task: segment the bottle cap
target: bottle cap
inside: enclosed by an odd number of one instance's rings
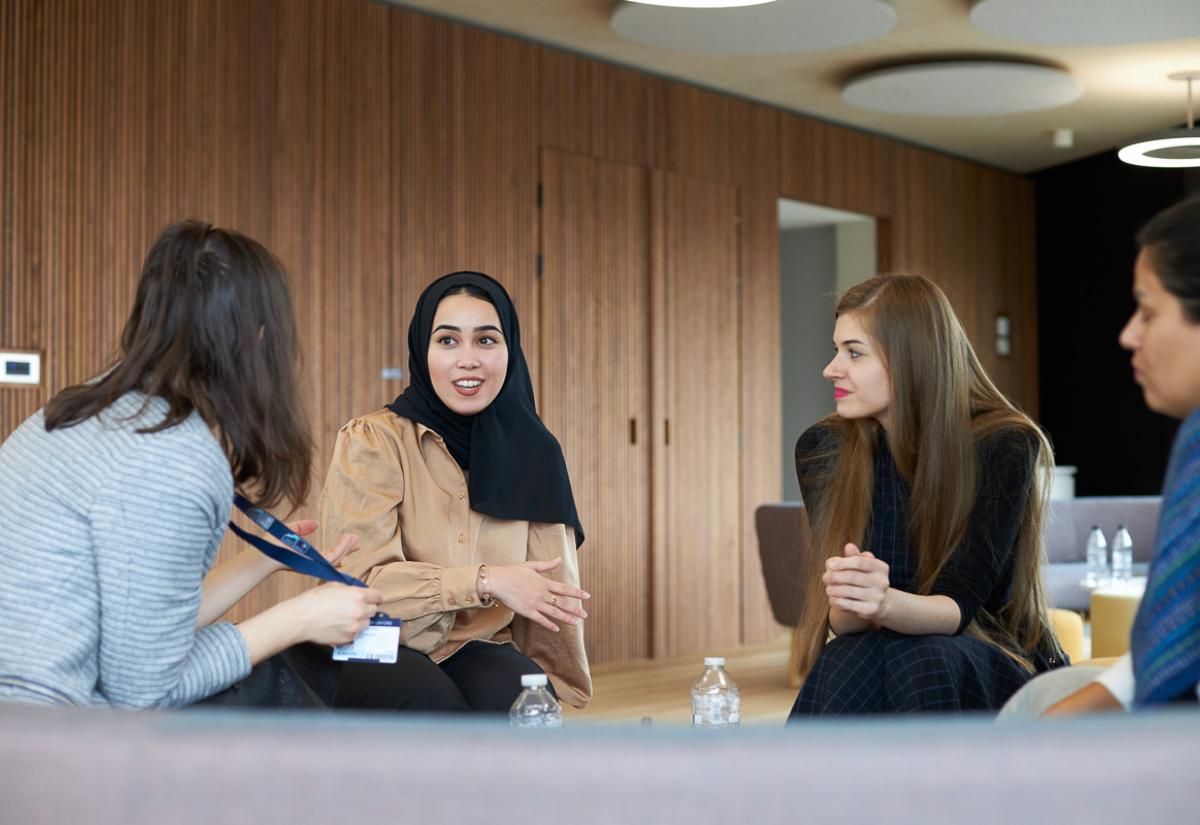
[[[1092,529],[1093,531],[1101,529],[1099,527],[1099,525],[1094,524],[1091,529]]]
[[[1126,525],[1122,523],[1118,525],[1118,530],[1122,530],[1126,529]]]
[[[545,686],[548,680],[546,674],[526,674],[521,676],[521,681],[522,687],[532,687]]]
[[[724,666],[727,660],[723,657],[705,657],[704,662],[705,666]]]

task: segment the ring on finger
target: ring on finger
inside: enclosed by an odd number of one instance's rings
[[[558,598],[557,594],[551,594],[549,598],[549,603],[553,605],[557,605]]]

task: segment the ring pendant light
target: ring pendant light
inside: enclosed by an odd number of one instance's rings
[[[1200,71],[1188,71],[1169,74],[1171,80],[1187,81],[1187,128],[1170,129],[1148,135],[1141,139],[1120,149],[1118,153],[1120,160],[1133,165],[1164,168],[1200,167],[1200,130],[1195,128],[1193,111],[1192,82],[1200,78]]]

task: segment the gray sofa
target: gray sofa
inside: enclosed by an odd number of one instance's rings
[[[1082,611],[1088,607],[1090,592],[1079,585],[1086,572],[1086,541],[1093,525],[1101,526],[1110,546],[1119,524],[1124,524],[1132,535],[1134,550],[1134,574],[1144,575],[1153,552],[1154,540],[1161,501],[1159,496],[1135,497],[1086,497],[1051,502],[1045,530],[1047,561],[1043,577],[1051,607]]]
[[[1048,823],[1195,823],[1200,802],[1195,766],[1200,762],[1200,714],[1184,713],[1095,718],[1057,724],[1024,722],[1000,726],[988,719],[842,720],[704,734],[658,725],[650,729],[572,724],[560,731],[518,731],[482,719],[433,721],[399,714],[301,714],[276,712],[141,714],[0,706],[0,822],[24,825],[159,825],[266,825],[270,823],[446,823],[484,821],[490,825],[672,823],[727,825],[731,823],[881,823],[904,825]]]
[[[1092,525],[1100,525],[1110,543],[1120,523],[1126,525],[1134,541],[1134,572],[1144,574],[1151,556],[1160,500],[1158,496],[1137,497],[1085,497],[1051,502],[1046,521],[1045,538],[1048,563],[1044,569],[1044,578],[1050,606],[1073,610],[1087,609],[1090,593],[1079,584],[1086,573],[1085,544]],[[785,626],[796,626],[802,604],[802,560],[809,551],[806,513],[800,501],[764,504],[757,509],[755,517],[761,563],[769,598],[776,621]]]

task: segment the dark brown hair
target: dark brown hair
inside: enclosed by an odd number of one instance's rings
[[[123,330],[118,361],[98,379],[62,390],[45,407],[46,430],[71,426],[95,416],[131,390],[165,399],[170,407],[162,421],[138,432],[156,433],[180,424],[196,410],[214,430],[228,456],[237,487],[261,506],[270,507],[285,499],[298,506],[308,497],[313,449],[305,406],[299,394],[296,324],[285,268],[265,247],[242,234],[195,221],[182,221],[166,227],[154,242],[143,265],[134,306]]]
[[[1011,598],[997,617],[980,616],[965,632],[996,643],[1028,669],[1031,655],[1040,648],[1058,651],[1049,623],[1041,582],[1042,528],[1052,469],[1051,450],[1039,428],[1000,393],[985,373],[943,291],[924,276],[878,275],[848,290],[837,306],[836,315],[851,314],[863,325],[878,348],[888,370],[891,391],[889,444],[898,468],[911,487],[909,535],[918,557],[916,593],[927,594],[955,548],[964,539],[976,501],[979,468],[976,444],[984,437],[1002,431],[1026,432],[1038,446],[1030,475],[1032,482],[1015,549]],[[833,414],[820,423],[833,429],[836,456],[810,456],[809,463],[817,475],[814,487],[823,492],[812,532],[814,549],[806,575],[806,595],[800,628],[807,641],[800,660],[804,671],[811,668],[827,639],[829,605],[821,578],[827,557],[840,556],[846,542],[863,543],[871,508],[874,452],[878,445],[880,425],[873,419],[845,419]]]
[[[1186,319],[1194,323],[1200,323],[1200,196],[1193,196],[1159,213],[1142,228],[1137,238],[1138,245],[1147,251],[1154,269],[1165,289],[1180,300]]]

